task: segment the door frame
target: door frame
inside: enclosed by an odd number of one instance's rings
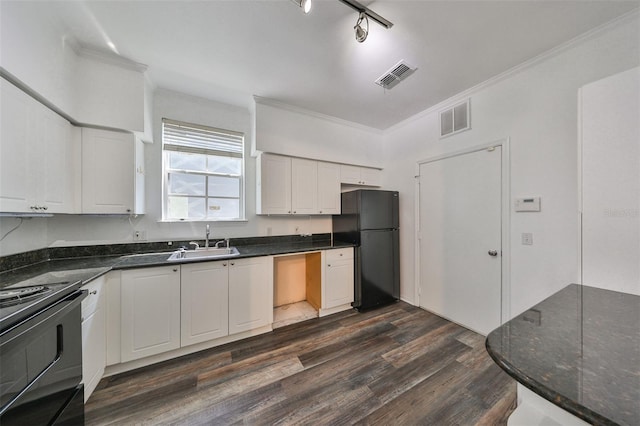
[[[510,188],[510,137],[498,140],[427,158],[416,162],[415,171],[414,217],[416,233],[414,252],[414,275],[415,279],[414,286],[414,297],[417,302],[417,306],[420,306],[421,263],[420,235],[421,231],[420,220],[420,165],[498,147],[501,147],[501,179],[502,183],[501,194],[501,243],[502,247],[501,278],[501,325],[511,319],[510,266],[510,211],[511,207]]]

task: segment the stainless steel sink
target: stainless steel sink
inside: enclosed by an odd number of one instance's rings
[[[193,250],[178,250],[174,252],[168,257],[167,261],[175,261],[199,259],[211,259],[224,258],[238,256],[239,252],[236,247],[231,247],[227,248],[204,248]]]

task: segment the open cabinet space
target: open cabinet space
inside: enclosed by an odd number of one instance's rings
[[[318,313],[322,305],[321,295],[322,259],[320,252],[274,257],[274,318],[273,329],[318,317]]]

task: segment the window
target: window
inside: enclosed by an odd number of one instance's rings
[[[243,182],[244,158],[244,134],[200,125],[163,119],[162,137],[163,143],[163,173],[164,177],[163,220],[183,220],[187,221],[208,220],[239,220],[244,218],[244,186]]]

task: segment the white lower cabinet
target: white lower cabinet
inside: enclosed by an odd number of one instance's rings
[[[106,364],[106,319],[105,298],[104,294],[105,286],[105,279],[103,275],[81,288],[88,291],[88,295],[82,302],[81,308],[82,312],[82,353],[83,357],[82,374],[82,382],[84,385],[84,401],[87,401],[103,376]]]
[[[229,270],[229,334],[234,334],[268,325],[273,322],[273,258],[269,256],[231,260]]]
[[[180,347],[180,265],[129,270],[123,271],[121,277],[121,362],[126,362],[172,350]]]
[[[109,322],[101,335],[107,335],[106,360],[106,365],[115,365],[148,357],[195,344],[209,342],[234,334],[245,332],[270,325],[273,321],[273,257],[260,257],[206,262],[115,271],[109,274],[106,311]]]
[[[223,337],[229,335],[229,320],[228,297],[229,261],[220,261],[181,265],[181,347]]]
[[[344,305],[348,308],[354,299],[354,275],[353,248],[345,248],[343,249],[326,250],[324,253],[324,272],[322,278],[322,309],[327,310],[339,307]]]

